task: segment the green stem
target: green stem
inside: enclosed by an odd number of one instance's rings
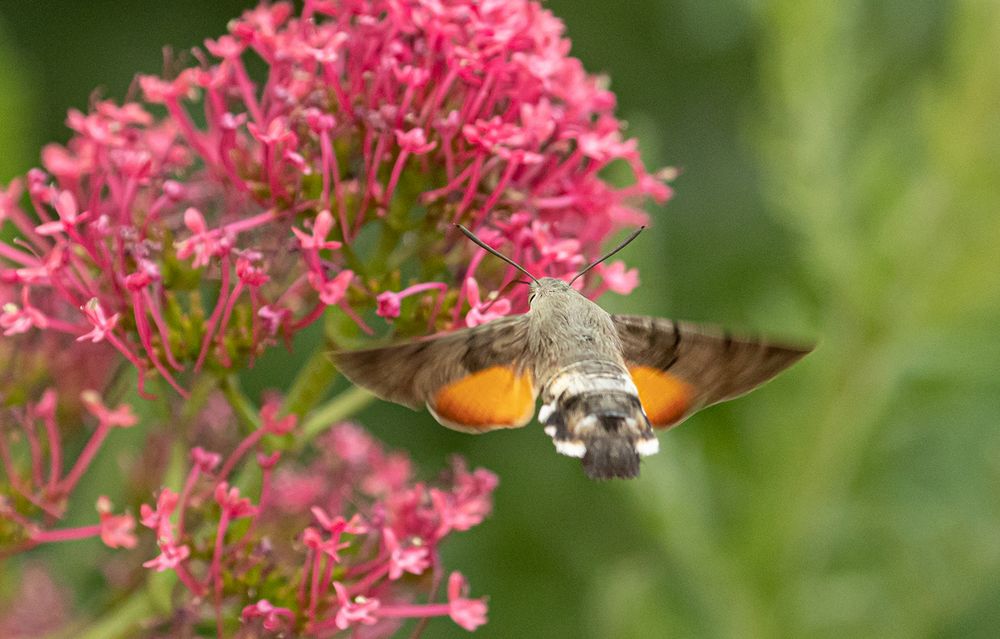
[[[134,636],[140,628],[140,624],[155,614],[155,605],[147,590],[143,588],[131,594],[118,605],[109,610],[101,617],[83,629],[73,628],[50,635],[51,639],[113,639],[124,637]]]
[[[311,411],[322,399],[337,373],[327,353],[323,349],[313,355],[298,372],[284,401],[283,414],[291,414],[304,415]]]
[[[369,273],[377,277],[385,274],[390,256],[398,247],[401,236],[400,232],[388,225],[382,227],[382,231],[374,257],[369,262]]]
[[[182,421],[186,423],[194,419],[207,402],[213,390],[217,388],[219,384],[218,378],[212,375],[202,375],[197,378],[191,390],[190,398],[184,404],[181,410],[180,416]]]
[[[363,279],[367,279],[367,267],[365,262],[359,258],[349,243],[344,243],[340,250],[347,266]]]
[[[351,387],[319,407],[303,422],[300,435],[296,439],[296,448],[303,447],[336,423],[355,413],[373,401],[375,397],[367,391],[358,387],[352,386]]]
[[[220,379],[220,388],[233,409],[236,416],[243,426],[245,432],[252,432],[260,427],[259,410],[250,399],[242,392],[238,379],[235,375],[229,375]]]

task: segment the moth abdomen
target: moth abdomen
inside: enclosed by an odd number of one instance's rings
[[[630,478],[638,477],[640,456],[636,451],[634,444],[620,437],[603,436],[592,439],[582,460],[584,471],[590,479]]]
[[[552,437],[558,453],[581,458],[585,471],[590,478],[633,477],[638,476],[640,456],[657,452],[658,443],[636,395],[627,391],[589,391],[577,394],[564,394],[559,400],[546,428]]]
[[[633,477],[638,476],[640,456],[657,453],[658,443],[642,407],[634,383],[626,370],[618,364],[592,360],[574,364],[558,371],[546,385],[542,393],[543,405],[539,413],[539,419],[545,426],[545,432],[551,436],[559,453],[581,459],[586,473],[592,478]]]

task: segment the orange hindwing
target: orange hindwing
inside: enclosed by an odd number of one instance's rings
[[[441,387],[428,403],[428,407],[437,420],[448,427],[465,432],[479,433],[499,428],[514,428],[524,426],[532,417],[534,413],[536,391],[530,373],[517,371],[511,367],[494,366],[476,372]]]
[[[651,424],[658,428],[664,428],[675,424],[691,410],[695,391],[694,387],[675,376],[655,368],[647,366],[634,366],[629,369],[638,391],[640,401]]]

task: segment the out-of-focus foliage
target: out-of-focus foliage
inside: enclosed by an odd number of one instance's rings
[[[1000,92],[1000,64],[989,43],[1000,37],[1000,7],[984,3],[914,6],[774,2],[762,4],[752,16],[757,33],[759,107],[743,121],[759,155],[757,170],[768,209],[791,234],[796,254],[796,284],[755,301],[750,310],[763,328],[772,312],[789,312],[815,326],[821,345],[808,362],[763,394],[735,407],[734,434],[670,451],[676,459],[654,465],[650,491],[637,491],[634,503],[658,528],[666,563],[682,569],[664,573],[630,557],[643,585],[624,600],[625,610],[607,630],[617,636],[643,636],[653,628],[667,628],[682,636],[877,636],[882,637],[987,636],[996,630],[1000,605],[1000,460],[997,320],[1000,316],[1000,215],[1000,128],[996,123]],[[615,585],[608,583],[608,601],[622,601]],[[623,563],[618,578],[629,581],[629,563]]]
[[[23,144],[22,136],[37,123],[32,122],[30,105],[33,103],[34,93],[29,81],[30,74],[18,52],[11,44],[7,28],[0,19],[0,116],[2,120],[0,127],[0,149],[4,149],[0,156],[0,174],[5,181],[20,170],[31,161],[32,155],[27,146]]]
[[[592,71],[606,71],[650,165],[673,164],[682,169],[675,198],[623,257],[642,267],[643,286],[629,298],[605,301],[608,308],[696,319],[819,341],[818,351],[766,388],[742,400],[706,411],[663,438],[663,453],[647,461],[638,482],[597,484],[584,479],[575,462],[557,456],[538,426],[476,438],[450,432],[395,406],[375,406],[361,416],[385,441],[434,466],[455,450],[499,474],[495,517],[450,551],[481,590],[491,594],[491,621],[477,635],[567,637],[992,636],[1000,625],[1000,341],[995,337],[1000,309],[1000,128],[996,111],[1000,101],[1000,6],[990,2],[745,2],[553,0],[548,6],[566,21],[575,52]],[[107,96],[124,96],[133,73],[160,71],[160,44],[170,41],[179,51],[219,32],[241,3],[35,3],[0,4],[0,70],[19,60],[31,63],[31,73],[0,74],[0,94],[34,96],[39,107],[27,114],[23,102],[0,99],[2,158],[32,158],[44,142],[68,135],[60,123],[67,107],[84,107],[91,87],[105,85]],[[30,557],[31,561],[58,560],[80,594],[75,604],[86,608],[101,576],[84,553],[64,548]],[[304,360],[309,344],[302,342],[293,355],[265,358],[245,385],[260,390]],[[7,572],[0,581],[0,599],[10,593],[17,578]],[[29,167],[6,163],[0,181]],[[464,636],[463,630],[441,627],[442,636]]]

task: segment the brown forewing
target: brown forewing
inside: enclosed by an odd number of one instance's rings
[[[623,346],[623,355],[627,364],[653,367],[669,373],[694,387],[695,397],[688,414],[703,407],[739,396],[766,382],[809,353],[813,349],[774,343],[754,338],[734,336],[712,328],[655,317],[615,315],[613,319]]]
[[[432,336],[379,348],[334,352],[332,357],[335,364],[352,382],[369,390],[383,399],[402,404],[415,409],[420,408],[443,386],[477,371],[493,366],[511,366],[519,372],[532,372],[532,366],[526,361],[528,316],[521,315],[501,318],[479,326],[460,330],[441,336]]]

